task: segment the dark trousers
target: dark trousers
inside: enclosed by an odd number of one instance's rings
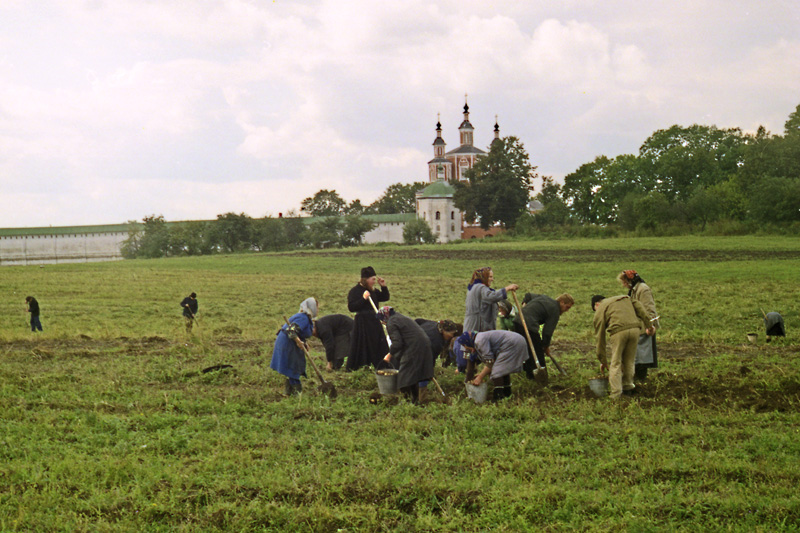
[[[39,316],[40,315],[31,315],[30,321],[31,329],[32,332],[39,331],[43,331]]]
[[[541,367],[546,368],[546,357],[541,337],[538,331],[529,330],[535,353]],[[528,352],[531,359],[526,360],[523,367],[526,372],[531,371],[536,367],[532,357],[534,357],[526,338],[526,344],[528,348]],[[515,331],[524,337],[525,335],[525,330],[522,324],[515,323]]]
[[[404,396],[407,400],[414,404],[419,404],[419,385],[415,384],[407,387],[401,387],[400,391]]]

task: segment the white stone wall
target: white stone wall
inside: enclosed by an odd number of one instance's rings
[[[460,239],[461,237],[461,212],[455,207],[451,198],[440,198],[419,198],[419,208],[418,217],[423,218],[429,225],[434,233],[438,235],[437,242],[444,243]],[[435,218],[438,211],[439,219]]]
[[[372,230],[364,234],[363,241],[366,244],[372,244],[382,242],[403,243],[403,229],[406,223],[402,222],[384,222],[376,224],[378,225]]]
[[[122,243],[128,236],[127,232],[103,232],[97,233],[54,235],[32,235],[0,236],[0,264],[7,265],[44,264],[103,261],[116,260],[122,259],[121,250]]]

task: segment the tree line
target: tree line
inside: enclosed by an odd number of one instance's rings
[[[424,181],[409,184],[397,183],[392,185],[372,204],[364,207],[358,199],[348,203],[334,190],[322,190],[301,202],[301,211],[318,218],[310,224],[290,212],[288,216],[253,218],[243,213],[227,213],[218,215],[216,220],[204,221],[168,222],[160,215],[149,215],[140,221],[129,221],[129,234],[122,246],[122,255],[126,258],[152,258],[172,256],[188,256],[249,251],[278,251],[304,247],[345,247],[360,245],[365,234],[377,225],[362,215],[408,213],[415,212],[415,193],[427,185]],[[435,242],[436,237],[425,221],[413,221],[404,227],[404,241],[410,243]]]
[[[688,127],[674,126],[654,133],[642,144],[637,155],[627,154],[612,158],[600,156],[565,177],[563,186],[546,177],[536,198],[545,206],[542,211],[518,221],[517,233],[525,234],[578,226],[592,226],[648,233],[682,232],[711,227],[723,232],[749,232],[766,227],[787,227],[800,221],[800,104],[788,117],[782,135],[769,133],[762,125],[754,134],[745,134],[738,128],[721,129],[714,126],[694,125]]]

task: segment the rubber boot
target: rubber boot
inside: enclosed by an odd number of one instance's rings
[[[525,372],[527,379],[531,380],[535,379],[533,371],[534,365],[533,361],[529,357],[523,364],[523,368]]]
[[[503,387],[504,395],[505,398],[510,398],[512,395],[512,389],[511,385],[507,385]]]
[[[648,367],[641,365],[635,365],[634,380],[637,381],[645,381],[647,377],[648,371]]]
[[[493,390],[493,397],[492,401],[496,403],[497,402],[505,398],[505,388],[503,387],[495,387]]]

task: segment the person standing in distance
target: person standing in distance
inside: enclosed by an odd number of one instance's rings
[[[25,300],[27,305],[27,310],[30,314],[30,323],[32,332],[43,331],[42,326],[40,320],[40,308],[38,302],[35,298],[31,296],[27,296]]]

